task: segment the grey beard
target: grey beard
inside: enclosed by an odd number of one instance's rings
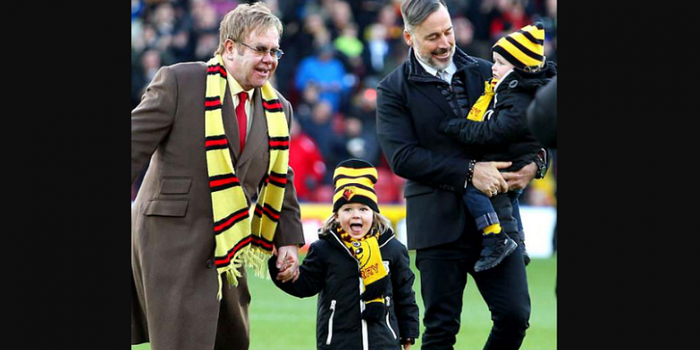
[[[449,66],[452,61],[452,58],[454,54],[454,50],[453,49],[450,57],[451,58],[448,62],[444,64],[436,62],[433,58],[431,53],[428,57],[424,57],[420,55],[418,50],[414,47],[414,51],[416,58],[425,64],[439,71],[440,70],[444,70]]]

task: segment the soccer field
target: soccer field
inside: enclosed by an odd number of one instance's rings
[[[292,297],[279,290],[270,282],[254,277],[251,272],[248,279],[252,297],[250,309],[251,337],[250,350],[311,350],[316,348],[315,341],[316,297],[301,299]],[[557,348],[557,302],[554,292],[558,260],[554,257],[546,259],[533,259],[527,269],[532,308],[529,328],[521,349],[526,350],[553,350]],[[473,281],[470,276],[465,294],[460,330],[454,350],[478,350],[482,349],[491,328],[490,314]],[[423,315],[423,304],[420,294],[420,277],[415,265],[415,253],[411,251],[411,262],[416,278],[414,286],[420,311],[421,324]],[[149,343],[131,347],[132,350],[150,350]],[[420,349],[420,338],[411,349]]]

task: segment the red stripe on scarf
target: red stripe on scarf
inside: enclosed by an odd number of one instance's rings
[[[237,244],[228,254],[227,257],[219,259],[215,259],[215,263],[218,267],[222,265],[228,265],[235,254],[235,253],[246,245],[252,242],[252,236],[250,236]]]
[[[218,65],[214,65],[216,66],[211,66],[207,67],[207,73],[219,73],[225,78],[227,77],[227,73],[225,69],[222,66]]]
[[[267,101],[263,101],[263,104],[264,108],[269,109],[280,109],[282,108],[282,104],[279,102],[273,104],[269,104]]]
[[[210,186],[211,188],[224,185],[226,184],[233,183],[239,184],[239,180],[235,177],[232,177],[232,178],[223,179],[210,181]]]
[[[214,227],[214,231],[217,232],[218,232],[223,228],[227,226],[232,222],[237,220],[240,219],[240,218],[248,215],[247,211],[246,211],[239,213],[239,214],[232,217],[228,220],[221,224]]]
[[[208,147],[222,145],[227,145],[227,139],[223,139],[219,140],[210,140],[205,142],[205,147]]]
[[[289,141],[270,141],[269,144],[270,147],[289,146]]]
[[[274,213],[271,209],[267,207],[262,207],[263,211],[268,214],[268,216],[272,217],[275,220],[279,220],[279,214]]]
[[[205,107],[216,107],[221,106],[221,103],[219,99],[212,101],[205,101]]]
[[[262,247],[267,249],[270,250],[272,249],[273,245],[272,243],[269,243],[261,237],[253,237],[253,244],[255,244]]]
[[[270,179],[271,180],[282,184],[286,184],[287,182],[287,178],[285,177],[281,177],[275,176],[271,174],[268,179],[268,183]]]

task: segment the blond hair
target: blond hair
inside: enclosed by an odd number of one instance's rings
[[[391,221],[383,215],[377,212],[373,212],[373,222],[369,232],[376,230],[381,235],[391,227]],[[321,232],[324,233],[329,230],[335,229],[339,224],[337,220],[337,213],[338,212],[334,213],[326,220],[321,229]]]
[[[227,39],[235,41],[240,41],[247,37],[252,32],[273,27],[278,30],[279,37],[281,37],[283,29],[282,23],[279,18],[274,15],[264,3],[260,2],[252,4],[240,4],[233,10],[226,14],[220,25],[220,40],[218,48],[214,55],[225,53],[224,44]]]

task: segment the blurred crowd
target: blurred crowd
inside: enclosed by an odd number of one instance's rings
[[[350,158],[362,158],[377,166],[380,180],[375,188],[381,203],[402,203],[404,180],[392,173],[380,149],[376,135],[376,84],[405,60],[409,48],[402,39],[403,23],[400,11],[401,0],[269,0],[264,2],[285,23],[280,45],[285,53],[271,82],[292,103],[294,110],[290,162],[295,172],[295,182],[300,202],[332,202],[332,171],[340,161]],[[145,88],[160,67],[186,61],[207,61],[219,45],[218,25],[225,14],[236,7],[241,1],[219,0],[132,0],[131,38],[131,109],[138,105]],[[548,60],[556,61],[557,33],[557,0],[446,0],[452,18],[457,46],[470,55],[491,60],[491,47],[500,37],[535,21],[543,21],[546,31],[545,54]],[[545,179],[534,181],[521,198],[521,203],[527,205],[554,205],[555,181],[551,170]],[[138,188],[137,183],[132,190],[132,201]]]

